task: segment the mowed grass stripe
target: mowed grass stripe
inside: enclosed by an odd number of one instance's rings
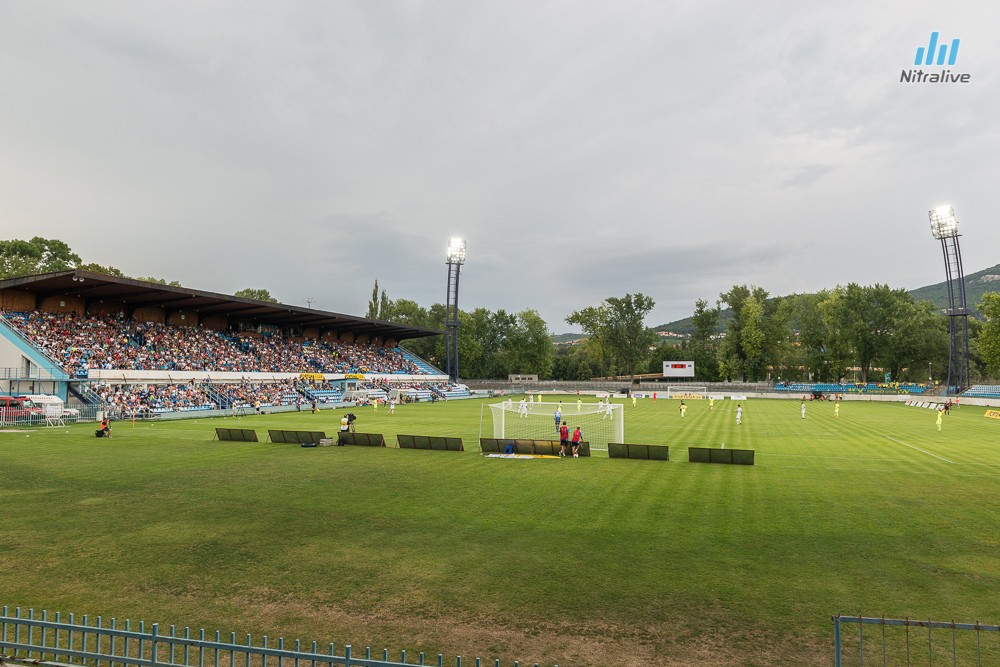
[[[829,661],[829,616],[836,611],[995,621],[1000,539],[994,518],[1000,509],[995,422],[968,408],[953,412],[937,434],[933,413],[903,406],[844,401],[840,420],[833,420],[831,403],[808,403],[806,420],[799,419],[799,401],[747,401],[744,427],[736,427],[733,402],[688,401],[687,417],[680,420],[676,399],[625,403],[626,441],[670,444],[671,462],[592,459],[515,461],[484,459],[477,452],[481,400],[400,407],[395,414],[357,409],[359,431],[383,433],[393,446],[396,433],[455,435],[465,439],[466,453],[351,447],[310,449],[284,444],[214,442],[214,426],[316,430],[336,431],[341,411],[145,424],[117,423],[113,441],[94,439],[90,425],[0,434],[0,538],[6,546],[0,570],[3,603],[268,634],[567,664],[629,664],[629,656],[670,664],[750,664],[825,664]],[[687,464],[687,446],[720,446],[755,449],[756,467]],[[958,462],[951,465],[886,439],[888,435]],[[564,399],[571,417],[576,396]]]

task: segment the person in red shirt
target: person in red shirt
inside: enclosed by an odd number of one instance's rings
[[[581,430],[579,426],[577,426],[574,431],[572,437],[572,452],[573,458],[578,458],[578,452],[582,439],[582,434]]]
[[[564,420],[559,430],[561,448],[560,449],[560,456],[565,458],[568,445],[569,447],[570,437],[569,430],[566,422]]]

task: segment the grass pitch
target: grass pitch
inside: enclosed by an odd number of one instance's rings
[[[114,440],[94,439],[92,424],[0,434],[0,603],[196,627],[374,647],[455,655],[566,665],[723,665],[830,664],[833,613],[998,623],[1000,580],[1000,422],[967,405],[946,418],[938,433],[933,412],[897,404],[843,402],[839,421],[830,403],[811,402],[803,421],[797,401],[746,401],[743,426],[736,427],[733,402],[690,401],[683,420],[676,400],[642,400],[625,408],[627,442],[670,444],[672,462],[594,459],[501,460],[481,458],[477,446],[481,400],[400,406],[395,413],[358,409],[358,431],[383,433],[392,445],[397,433],[462,436],[469,451],[462,453],[353,447],[304,449],[294,445],[216,442],[213,427],[274,428],[336,431],[341,411],[114,425]],[[755,467],[686,463],[686,447],[722,445],[757,450]]]

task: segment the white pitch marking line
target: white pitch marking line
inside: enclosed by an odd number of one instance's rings
[[[917,447],[888,436],[884,436],[891,440],[902,445],[906,446],[943,461],[952,464],[956,464],[956,462],[947,459]]]

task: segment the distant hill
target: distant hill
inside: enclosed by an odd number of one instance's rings
[[[554,344],[558,345],[562,344],[566,344],[586,338],[586,334],[567,333],[562,334],[553,334],[551,338]]]
[[[982,299],[983,294],[989,291],[1000,291],[1000,264],[993,267],[965,276],[966,302],[971,314],[978,315],[977,305]],[[944,309],[948,307],[947,285],[945,281],[937,284],[923,287],[909,291],[915,299],[930,301],[939,309]]]
[[[967,305],[971,314],[978,315],[977,305],[981,300],[984,293],[988,291],[1000,291],[1000,264],[993,267],[965,276],[966,296]],[[932,302],[939,309],[944,309],[948,307],[947,286],[946,281],[936,284],[923,287],[908,291],[917,301],[924,300]],[[693,317],[686,318],[654,327],[655,331],[670,331],[683,334],[690,334],[694,332]],[[725,331],[728,320],[732,318],[732,313],[728,308],[720,313],[719,331]]]

